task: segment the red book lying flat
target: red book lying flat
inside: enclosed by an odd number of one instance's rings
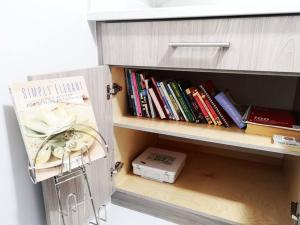
[[[285,110],[267,108],[254,106],[251,106],[248,117],[247,122],[268,125],[272,126],[287,127],[292,128],[295,124],[295,118],[292,112]]]

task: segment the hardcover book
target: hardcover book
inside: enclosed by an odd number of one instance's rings
[[[191,106],[192,106],[197,119],[196,118],[196,122],[201,123],[207,122],[206,121],[206,119],[205,119],[203,114],[200,108],[194,98],[191,92],[191,89],[189,88],[188,87],[185,91],[190,102]]]
[[[141,116],[142,114],[142,109],[140,107],[140,99],[137,97],[139,97],[137,93],[138,93],[137,88],[137,86],[135,76],[135,72],[134,72],[130,70],[130,77],[132,86],[133,98],[135,108],[136,116]]]
[[[271,136],[276,135],[282,135],[287,136],[296,137],[300,138],[300,126],[296,123],[296,119],[295,115],[291,112],[286,110],[274,109],[254,106],[250,106],[247,111],[244,119],[245,119],[247,124],[246,133],[251,134],[261,135],[273,137]]]
[[[139,74],[140,93],[141,104],[142,110],[143,113],[141,114],[145,117],[151,118],[151,114],[148,99],[148,93],[146,89],[144,76],[143,74]]]
[[[185,81],[179,81],[177,82],[182,98],[183,96],[183,99],[191,115],[193,120],[191,121],[193,122],[200,123],[200,121],[197,115],[197,113],[194,109],[185,91],[186,88],[190,87],[190,83]]]
[[[247,123],[252,123],[268,125],[274,126],[285,127],[293,128],[295,124],[296,120],[294,115],[290,111],[278,109],[264,108],[266,107],[251,106],[248,116]]]
[[[154,77],[151,77],[151,79],[153,86],[152,85],[153,90],[157,96],[157,99],[159,103],[162,107],[162,109],[165,115],[168,116],[167,110],[167,106],[164,103],[164,101],[160,92],[160,91],[157,86],[157,83]]]
[[[128,112],[129,113],[132,115],[136,116],[137,115],[136,110],[135,104],[134,101],[134,97],[133,90],[131,82],[130,74],[130,70],[126,70],[125,75],[126,84],[127,96]]]
[[[134,96],[135,103],[137,111],[137,116],[141,117],[142,115],[141,103],[140,98],[138,86],[137,77],[135,72],[133,71],[132,70],[131,77],[133,86]]]
[[[203,100],[205,105],[207,106],[207,110],[212,119],[212,120],[214,123],[214,125],[218,125],[220,126],[222,125],[222,121],[221,120],[215,111],[206,94],[201,90],[199,90],[199,93]]]
[[[207,110],[208,110],[208,109],[204,103],[204,102],[199,93],[197,89],[193,88],[192,89],[192,94],[195,100],[202,112],[208,124],[213,124],[213,121]]]
[[[161,103],[160,103],[158,98],[157,95],[157,94],[154,90],[154,88],[149,88],[149,92],[153,102],[159,115],[161,119],[165,119],[167,115],[165,113],[163,109],[163,107]]]
[[[165,85],[164,82],[160,82],[160,86],[162,90],[163,91],[167,101],[170,107],[173,114],[175,120],[180,120],[180,119],[177,112],[171,99],[170,98],[169,94],[168,93]]]
[[[232,102],[228,99],[224,92],[221,92],[215,96],[216,101],[221,105],[221,106],[231,118],[234,122],[239,128],[243,128],[247,125],[244,122],[240,113],[235,107]]]
[[[178,105],[176,99],[175,101],[175,97],[172,93],[172,90],[171,90],[169,85],[168,85],[166,81],[164,84],[166,90],[173,105],[177,115],[178,115],[179,120],[184,121],[185,121],[185,119]]]
[[[222,125],[222,124],[226,127],[230,127],[230,121],[227,115],[226,114],[215,100],[211,93],[215,92],[213,90],[212,92],[212,84],[210,81],[210,85],[206,85],[209,87],[207,87],[203,85],[198,86],[200,87],[200,88],[203,92],[209,101],[216,114],[218,115],[218,118],[216,118],[216,123],[217,121],[218,125]],[[210,86],[211,88],[209,88]],[[222,121],[219,121],[220,120]]]
[[[181,107],[181,108],[186,116],[187,120],[187,121],[192,122],[196,121],[195,120],[195,119],[190,111],[190,110],[183,97],[180,90],[178,85],[176,81],[171,81],[170,84],[171,89],[172,87],[173,92],[175,95]]]
[[[157,82],[156,84],[159,91],[162,97],[164,104],[166,108],[166,111],[168,115],[169,119],[175,119],[174,114],[173,116],[173,112],[166,97],[164,92],[160,84],[161,84],[161,82]]]
[[[26,82],[14,84],[9,88],[12,96],[16,113],[31,167],[35,169],[35,174],[37,182],[53,177],[65,171],[79,166],[83,163],[87,163],[105,156],[105,151],[99,143],[99,139],[97,133],[98,129],[87,88],[83,77],[71,77],[67,78],[61,78]]]
[[[171,83],[168,83],[167,85],[171,93],[171,94],[173,97],[177,105],[180,110],[180,111],[183,116],[185,121],[189,121],[186,114],[185,113],[185,112],[182,107],[174,91],[171,86]]]
[[[155,118],[156,117],[156,113],[151,97],[149,91],[149,86],[150,86],[149,84],[150,80],[145,78],[145,77],[142,73],[141,75],[141,79],[145,86],[145,87],[147,94],[147,100],[150,112],[151,118]]]

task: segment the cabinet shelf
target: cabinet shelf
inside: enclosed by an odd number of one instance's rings
[[[125,128],[143,131],[172,136],[213,143],[224,145],[253,149],[259,151],[264,151],[282,154],[293,155],[299,156],[300,153],[287,149],[282,146],[277,146],[271,143],[271,137],[247,134],[242,130],[234,126],[230,128],[220,127],[204,124],[197,124],[178,121],[174,121],[155,119],[141,118],[130,116],[121,116],[114,119],[114,126],[117,127]]]
[[[287,209],[289,204],[286,184],[284,175],[280,166],[273,166],[260,163],[243,160],[217,156],[194,151],[188,151],[184,150],[187,155],[187,160],[186,165],[174,184],[162,183],[145,179],[134,175],[131,172],[124,174],[122,180],[116,184],[117,190],[121,192],[132,193],[141,197],[166,202],[172,205],[185,208],[209,217],[217,217],[219,221],[229,222],[229,224],[245,224],[250,225],[277,224],[289,224],[290,219],[289,214]]]

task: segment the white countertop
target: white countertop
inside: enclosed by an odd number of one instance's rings
[[[88,15],[88,20],[95,21],[105,21],[128,20],[160,19],[189,18],[212,17],[237,16],[263,15],[286,14],[300,14],[300,0],[287,0],[283,1],[279,0],[256,0],[248,1],[242,0],[238,1],[232,0],[223,1],[214,1],[210,4],[179,6],[167,6],[153,7],[149,6],[143,7],[131,7],[135,9],[131,9],[128,7],[119,9],[117,6],[113,8],[103,9],[99,10],[95,9],[90,9]]]

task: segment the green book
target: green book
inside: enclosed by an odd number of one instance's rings
[[[184,100],[184,99],[181,93],[177,83],[176,81],[172,81],[171,80],[170,85],[176,97],[188,120],[188,121],[192,122],[196,121],[195,120],[188,107]]]
[[[169,87],[167,83],[168,82],[163,82],[163,86],[164,85],[166,90],[168,94],[172,104],[173,104],[174,109],[175,109],[177,114],[179,118],[179,119],[184,121],[185,120],[183,115],[178,105],[177,104],[175,99],[171,92]]]

